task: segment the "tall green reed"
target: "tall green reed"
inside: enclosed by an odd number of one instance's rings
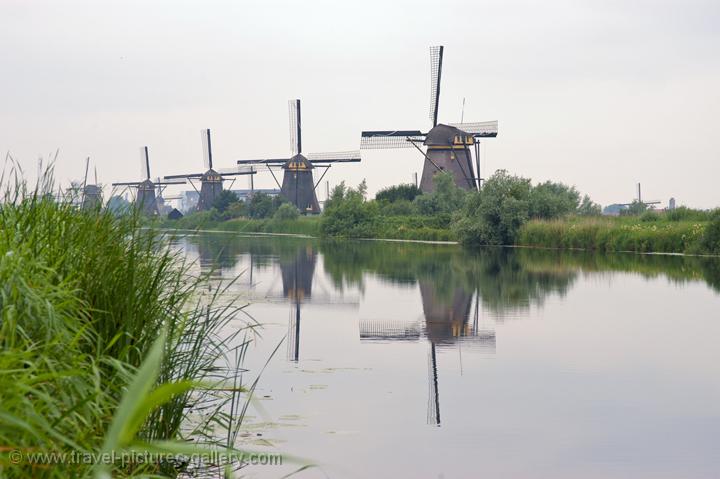
[[[26,455],[41,452],[97,453],[113,433],[109,428],[119,411],[120,400],[142,402],[144,398],[127,398],[128,388],[141,372],[143,361],[157,348],[162,348],[153,378],[154,386],[171,384],[170,393],[142,414],[132,437],[145,444],[182,440],[200,444],[226,447],[238,425],[237,418],[225,412],[248,395],[238,378],[254,324],[241,328],[226,326],[244,307],[237,301],[218,301],[224,290],[208,288],[208,277],[196,273],[160,232],[143,227],[144,221],[136,212],[118,216],[102,209],[81,211],[71,202],[55,200],[52,168],[46,169],[35,185],[28,185],[16,164],[0,176],[0,323],[0,477],[79,477],[89,474],[89,465],[65,462],[51,465],[30,463]],[[172,464],[113,465],[108,472],[119,477],[161,473],[172,476],[177,471]],[[228,434],[218,434],[218,426],[227,429]]]

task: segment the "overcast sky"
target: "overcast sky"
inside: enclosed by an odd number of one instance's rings
[[[429,129],[429,45],[446,45],[439,121],[458,122],[465,97],[465,121],[499,120],[500,134],[483,143],[483,177],[500,168],[540,181],[550,179],[571,184],[602,204],[631,201],[638,181],[642,182],[644,199],[677,198],[678,203],[698,207],[720,206],[717,184],[720,177],[720,4],[717,0],[565,1],[323,1],[64,1],[0,0],[0,152],[9,151],[34,175],[39,157],[61,148],[55,171],[62,182],[83,178],[84,158],[90,155],[102,184],[139,178],[139,146],[149,145],[153,176],[202,171],[201,128],[212,128],[215,163],[220,167],[232,167],[237,159],[289,155],[287,99],[302,99],[304,152],[358,149],[362,129]],[[363,151],[363,163],[333,167],[326,177],[332,185],[344,179],[353,185],[366,177],[370,191],[410,180],[422,167],[422,158],[416,150],[377,151]],[[257,176],[256,187],[274,187],[271,175]],[[245,177],[233,186],[246,187]]]

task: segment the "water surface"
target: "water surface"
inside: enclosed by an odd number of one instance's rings
[[[297,477],[528,478],[720,478],[720,318],[720,263],[715,259],[619,254],[611,255],[491,248],[469,253],[456,246],[366,242],[327,243],[306,239],[241,236],[208,233],[188,237],[180,241],[188,256],[221,281],[239,277],[226,294],[244,296],[251,304],[247,310],[263,327],[245,365],[258,372],[279,343],[283,343],[261,376],[257,402],[243,431],[258,447],[312,459],[319,467],[301,472]],[[295,467],[266,466],[243,470],[249,477],[280,477]]]

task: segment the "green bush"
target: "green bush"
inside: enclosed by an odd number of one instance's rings
[[[485,182],[481,191],[470,194],[460,215],[453,227],[457,236],[462,243],[468,245],[478,244],[497,245],[509,245],[514,243],[519,229],[529,218],[531,184],[529,179],[508,174],[505,170],[499,170]]]
[[[214,209],[221,213],[225,212],[231,205],[239,202],[237,195],[233,192],[229,190],[222,190],[213,201],[212,206]]]
[[[709,222],[705,229],[700,243],[702,252],[712,254],[720,254],[720,215],[716,214],[714,218]]]
[[[452,175],[448,173],[439,173],[433,176],[434,188],[433,192],[420,195],[415,198],[414,204],[419,214],[429,216],[439,214],[450,214],[457,211],[463,206],[465,199],[466,191],[456,186]]]
[[[255,219],[271,218],[280,206],[287,201],[280,195],[272,197],[262,192],[258,192],[253,195],[252,198],[247,206],[248,216]]]
[[[276,220],[296,220],[300,215],[298,209],[293,205],[289,203],[285,203],[280,206],[274,214],[273,217]]]
[[[422,194],[422,192],[418,187],[413,184],[400,184],[380,190],[376,195],[375,199],[380,202],[393,203],[399,201],[404,201],[411,202],[418,196]]]
[[[376,226],[378,222],[378,207],[376,202],[366,202],[364,195],[365,188],[364,182],[357,188],[347,188],[343,182],[335,187],[326,204],[325,210],[321,217],[321,232],[324,236],[357,237],[369,238],[376,237]]]
[[[529,217],[534,218],[547,219],[558,218],[576,212],[580,204],[580,195],[576,189],[563,184],[547,181],[547,182],[539,184],[530,190],[529,201]]]

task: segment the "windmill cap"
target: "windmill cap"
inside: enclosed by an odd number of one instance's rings
[[[284,169],[305,169],[309,170],[314,168],[312,164],[305,156],[301,154],[297,154],[289,159],[283,166]]]
[[[443,124],[438,124],[427,133],[425,140],[423,144],[427,146],[446,146],[452,144],[457,136],[472,138],[474,136],[455,127]]]
[[[222,181],[222,177],[217,171],[212,168],[209,168],[201,177],[201,181],[214,182]]]

